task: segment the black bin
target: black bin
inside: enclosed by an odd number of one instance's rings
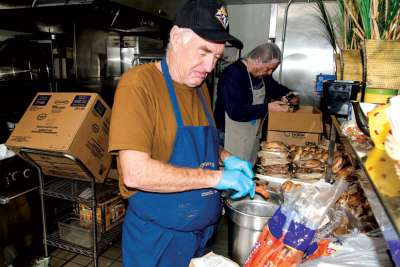
[[[351,117],[351,100],[356,100],[358,92],[362,89],[362,83],[357,81],[346,81],[336,80],[334,81],[324,81],[323,86],[323,97],[321,101],[321,110],[325,113],[330,115],[334,115],[341,118],[347,119]]]

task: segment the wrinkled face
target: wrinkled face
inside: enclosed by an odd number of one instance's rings
[[[183,37],[178,35],[176,42],[173,43],[173,48],[175,59],[177,63],[177,70],[179,74],[180,82],[190,87],[196,87],[200,85],[214,68],[218,59],[222,56],[225,44],[209,42],[196,34],[192,33],[193,35],[190,39],[185,41]]]
[[[253,76],[259,78],[268,75],[272,75],[272,74],[280,64],[280,61],[276,59],[275,59],[268,63],[263,63],[258,61],[255,63],[253,71],[251,72]]]

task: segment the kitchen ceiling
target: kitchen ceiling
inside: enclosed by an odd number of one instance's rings
[[[185,0],[171,0],[167,1],[161,0],[111,0],[114,2],[134,8],[149,13],[157,15],[162,17],[167,18],[172,20],[176,12],[177,8],[185,2]]]
[[[5,10],[10,10],[14,9],[18,10],[42,7],[72,6],[83,6],[93,4],[97,6],[117,4],[135,9],[160,18],[172,20],[177,10],[186,0],[171,0],[167,1],[163,0],[0,0],[0,11]],[[229,5],[265,4],[278,3],[286,3],[290,0],[221,0]],[[295,0],[292,2],[305,2],[311,0]]]
[[[142,27],[149,27],[159,32],[164,32],[166,28],[170,28],[170,22],[174,17],[177,10],[186,0],[171,0],[167,1],[163,0],[0,0],[0,29],[5,30],[11,30],[25,32],[35,32],[37,27],[37,22],[47,25],[67,24],[70,22],[88,24],[95,24],[92,26],[103,28],[112,28],[131,32],[148,31]],[[290,0],[221,0],[230,5],[270,4],[273,3],[286,3]],[[306,2],[315,0],[295,0],[292,2]]]
[[[177,9],[186,1],[184,0],[171,0],[167,1],[163,0],[111,0],[114,2],[134,8],[141,10],[145,12],[153,14],[167,18],[172,20],[175,14]],[[290,0],[225,0],[224,2],[228,5],[255,4],[286,3]],[[293,2],[307,2],[307,0],[296,0]]]
[[[72,24],[84,27],[88,26],[94,28],[108,30],[120,31],[127,35],[132,34],[145,34],[158,36],[160,32],[166,32],[171,27],[171,23],[167,16],[161,16],[153,12],[144,10],[151,10],[143,4],[140,9],[132,5],[120,5],[118,1],[108,0],[0,0],[0,30],[5,30],[19,32],[36,33],[40,32],[45,33],[59,33],[70,32]],[[156,1],[154,6],[163,1]]]
[[[94,0],[41,0],[1,0],[0,3],[0,9],[24,8],[33,7],[39,7],[65,5],[75,5],[90,4],[94,2]]]

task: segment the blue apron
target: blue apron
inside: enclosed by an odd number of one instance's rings
[[[150,267],[154,266],[171,267],[187,267],[191,258],[202,255],[207,242],[215,230],[222,208],[219,191],[210,188],[174,193],[156,193],[139,191],[128,199],[129,204],[124,221],[123,228],[122,246],[123,266],[128,267]],[[193,168],[218,169],[218,158],[219,150],[217,130],[201,93],[199,89],[195,89],[200,98],[210,126],[184,126],[172,82],[165,59],[161,62],[163,75],[166,82],[170,98],[174,111],[177,124],[177,130],[172,153],[168,163],[176,166]]]

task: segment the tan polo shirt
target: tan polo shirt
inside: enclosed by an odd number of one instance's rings
[[[134,150],[148,153],[153,158],[167,163],[172,152],[177,128],[175,116],[168,92],[167,86],[162,74],[157,68],[154,62],[133,68],[123,74],[117,88],[114,101],[110,126],[109,147],[109,152],[117,152],[120,150]],[[175,91],[182,118],[185,125],[200,126],[209,125],[200,99],[194,89],[174,82]],[[123,183],[121,176],[119,182],[121,193],[123,197],[128,197],[134,192],[134,189],[129,190]],[[200,88],[211,114],[210,98],[205,82]]]

